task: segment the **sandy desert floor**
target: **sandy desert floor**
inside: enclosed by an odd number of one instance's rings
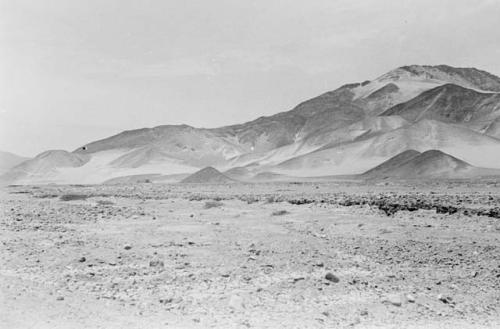
[[[203,185],[72,186],[10,187],[0,191],[0,328],[448,328],[500,328],[500,183],[440,182],[425,184],[330,183]]]

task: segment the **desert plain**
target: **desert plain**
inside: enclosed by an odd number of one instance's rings
[[[480,180],[290,182],[282,183],[73,185],[9,186],[0,191],[0,328],[496,328],[500,327],[500,181]]]

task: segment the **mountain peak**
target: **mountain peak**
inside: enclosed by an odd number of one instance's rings
[[[428,80],[436,80],[463,86],[469,88],[477,89],[487,91],[500,92],[500,77],[479,69],[471,67],[466,68],[462,67],[454,67],[444,64],[432,66],[430,65],[415,65],[403,66],[396,69],[381,77],[396,79],[407,78],[418,78]]]

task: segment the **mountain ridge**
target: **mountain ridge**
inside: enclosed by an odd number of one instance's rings
[[[88,160],[76,169],[62,169],[67,177],[77,173],[91,183],[113,178],[117,175],[167,174],[179,174],[213,165],[225,171],[235,167],[249,167],[254,174],[273,171],[278,174],[306,176],[356,173],[411,147],[421,151],[437,148],[461,158],[471,159],[474,147],[490,156],[500,149],[499,95],[500,78],[487,72],[473,68],[455,68],[445,65],[411,65],[397,68],[384,74],[373,80],[347,84],[304,101],[289,110],[243,123],[214,128],[197,128],[187,125],[164,125],[125,131],[109,137],[88,143],[71,152]],[[350,159],[357,164],[348,166],[344,159]],[[55,168],[46,168],[51,175],[59,170]],[[495,163],[494,159],[488,159],[483,164]],[[419,129],[432,135],[419,134]],[[38,156],[35,161],[42,161]]]

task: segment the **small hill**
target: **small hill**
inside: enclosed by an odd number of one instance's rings
[[[378,166],[364,173],[362,176],[366,177],[375,178],[393,177],[402,179],[411,178],[428,178],[432,177],[443,178],[456,178],[469,177],[475,168],[464,161],[438,150],[429,150],[422,153],[412,150],[407,150],[384,162]]]
[[[396,169],[405,163],[416,157],[422,153],[415,150],[407,150],[400,153],[379,165],[369,170],[362,175],[367,176],[373,176],[390,175]]]
[[[0,151],[0,174],[2,174],[21,163],[29,159],[29,158],[24,157],[8,152]]]
[[[181,183],[199,183],[218,184],[231,183],[236,181],[228,177],[212,167],[206,167],[191,175],[182,180]]]

